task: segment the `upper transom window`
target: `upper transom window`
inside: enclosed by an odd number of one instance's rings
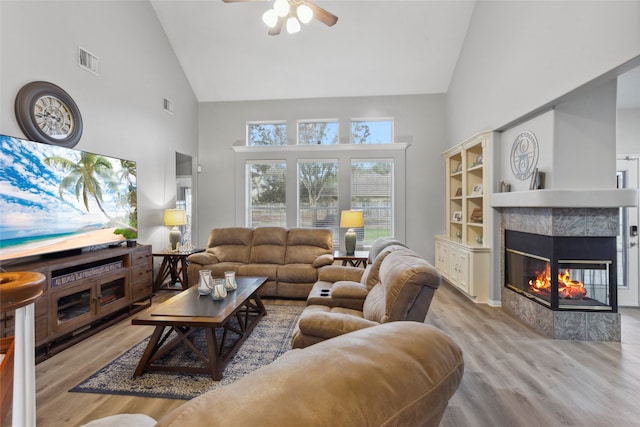
[[[337,120],[307,120],[298,122],[298,145],[316,145],[339,144],[339,124]]]
[[[353,119],[351,122],[351,144],[391,144],[393,141],[393,119]]]
[[[287,145],[287,135],[286,122],[282,121],[280,122],[250,122],[247,126],[247,140],[249,146],[278,146]]]

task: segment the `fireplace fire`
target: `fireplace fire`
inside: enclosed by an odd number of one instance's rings
[[[532,299],[537,302],[554,310],[593,310],[617,312],[617,302],[615,290],[615,262],[616,256],[615,237],[584,237],[548,236],[505,230],[505,286]]]
[[[558,285],[558,294],[560,299],[584,299],[587,294],[584,283],[577,280],[572,280],[570,269],[565,269],[564,272],[559,272],[557,277]],[[543,295],[548,298],[551,293],[551,279],[550,264],[547,264],[545,271],[537,275],[536,280],[529,280],[529,290],[533,293]]]

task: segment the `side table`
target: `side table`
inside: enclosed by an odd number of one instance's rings
[[[345,251],[335,251],[333,255],[334,260],[341,260],[343,266],[350,265],[356,267],[363,266],[361,267],[366,268],[369,254],[369,251],[356,251],[352,254],[348,255]]]
[[[177,252],[163,252],[151,253],[155,257],[161,257],[162,261],[157,275],[154,281],[153,287],[154,291],[163,289],[168,290],[175,290],[176,283],[180,282],[180,290],[186,290],[188,287],[188,262],[187,257],[192,254],[204,251],[204,249],[194,249],[196,250]],[[162,287],[167,278],[171,279],[168,287]]]

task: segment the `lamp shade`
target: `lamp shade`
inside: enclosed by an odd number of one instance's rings
[[[186,210],[182,209],[166,209],[164,212],[164,224],[168,226],[178,226],[187,224]]]
[[[349,210],[347,211],[342,211],[341,215],[340,228],[356,228],[364,226],[363,211],[359,210]]]

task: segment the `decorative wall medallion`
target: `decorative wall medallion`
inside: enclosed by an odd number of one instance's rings
[[[537,139],[533,133],[529,131],[522,131],[515,139],[512,147],[510,160],[512,172],[518,180],[525,180],[530,178],[537,165],[539,150]]]
[[[76,145],[81,138],[83,127],[80,112],[75,102],[63,89],[51,83],[42,81],[34,81],[23,86],[18,93],[15,102],[15,113],[19,126],[28,138],[37,141],[70,148]]]

